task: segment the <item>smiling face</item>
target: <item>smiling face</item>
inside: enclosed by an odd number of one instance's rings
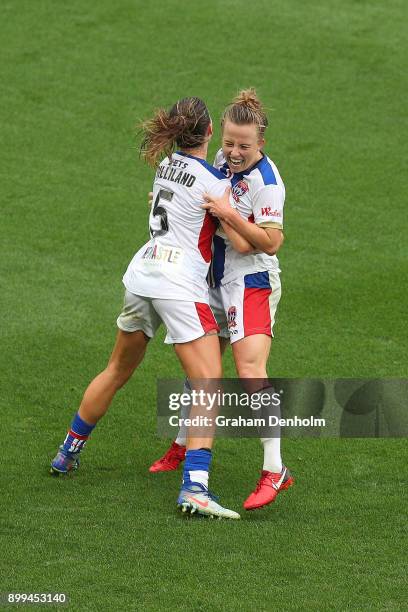
[[[259,136],[258,128],[256,124],[247,124],[239,125],[234,123],[227,119],[224,124],[222,135],[222,149],[230,170],[234,173],[243,172],[255,164],[262,158],[262,154],[261,150],[265,143],[264,139]]]

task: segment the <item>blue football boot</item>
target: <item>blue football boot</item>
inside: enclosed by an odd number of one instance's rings
[[[61,445],[58,452],[56,456],[51,463],[50,473],[53,475],[58,476],[62,474],[67,474],[70,472],[78,469],[80,461],[79,458],[79,453],[73,454],[65,452],[63,445]]]

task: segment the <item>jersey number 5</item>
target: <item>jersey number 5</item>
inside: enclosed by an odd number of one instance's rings
[[[160,202],[161,200],[165,200],[169,202],[172,200],[174,193],[171,191],[163,189],[160,189],[158,194],[154,202],[152,213],[153,217],[157,217],[160,222],[160,229],[155,229],[150,226],[150,232],[152,237],[162,236],[168,232],[169,228],[167,213],[166,209]]]

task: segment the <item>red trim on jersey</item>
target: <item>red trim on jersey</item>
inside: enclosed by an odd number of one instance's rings
[[[72,430],[70,429],[68,432],[68,434],[77,439],[84,440],[88,440],[89,436],[85,435],[82,435],[78,434]]]
[[[204,303],[199,303],[195,302],[195,305],[198,316],[203,329],[204,333],[207,333],[211,331],[215,331],[220,332],[219,326],[218,326],[213,313],[209,305]]]
[[[247,221],[250,223],[255,223],[254,216],[252,213],[248,218]]]
[[[243,315],[244,333],[244,337],[257,334],[264,334],[272,336],[270,307],[269,302],[269,297],[273,290],[266,288],[245,288],[244,293],[243,307],[244,309]]]
[[[204,217],[202,228],[199,235],[198,242],[198,248],[202,256],[206,263],[210,263],[212,255],[212,251],[211,249],[212,243],[212,239],[216,231],[217,227],[217,222],[215,218],[207,211]]]

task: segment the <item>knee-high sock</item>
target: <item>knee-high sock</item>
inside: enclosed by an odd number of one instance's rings
[[[281,449],[280,426],[275,426],[272,430],[273,437],[262,437],[261,441],[263,445],[264,455],[263,470],[265,470],[276,473],[280,473],[282,469]],[[281,413],[280,404],[276,405],[275,391],[273,387],[269,387],[262,390],[262,395],[270,396],[267,403],[263,404],[266,408],[266,417],[272,416],[280,419]]]
[[[276,473],[280,473],[282,470],[282,464],[280,448],[280,438],[261,438],[261,443],[262,441],[264,451],[264,455],[263,470],[265,470]]]

